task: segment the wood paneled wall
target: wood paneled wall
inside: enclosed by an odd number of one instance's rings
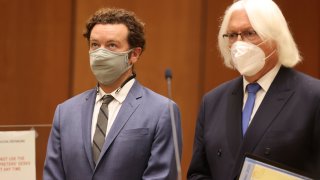
[[[316,0],[309,0],[302,4],[301,5],[301,1],[291,1],[275,0],[278,4],[281,9],[283,9],[283,13],[289,25],[299,49],[303,60],[296,68],[301,71],[315,77],[320,78],[320,16],[320,1]]]
[[[56,0],[52,1],[32,0],[0,0],[0,66],[0,125],[21,125],[44,124],[51,124],[56,105],[70,96],[70,78],[72,77],[70,73],[71,37],[71,0]],[[41,179],[47,141],[50,127],[42,127],[40,128],[35,128],[38,134],[36,141],[37,175],[37,179]],[[0,128],[1,131],[14,130],[27,130],[32,127],[24,128]]]
[[[96,83],[91,73],[89,65],[87,41],[82,37],[85,22],[91,14],[101,7],[119,7],[134,11],[146,24],[146,34],[147,44],[146,49],[136,66],[139,81],[146,86],[163,95],[167,96],[166,83],[164,76],[165,68],[171,68],[173,73],[172,90],[173,100],[177,102],[181,110],[184,144],[182,162],[183,180],[186,176],[186,172],[191,158],[195,123],[200,101],[203,94],[223,82],[238,76],[238,72],[225,68],[217,49],[217,35],[220,19],[225,9],[232,1],[217,1],[203,0],[199,1],[183,0],[172,1],[168,0],[158,1],[96,0],[92,1],[78,0],[57,0],[53,1],[31,0],[0,0],[0,25],[1,29],[0,38],[0,125],[39,124],[50,124],[57,104],[78,93],[94,87]],[[320,14],[318,10],[320,5],[318,0],[310,0],[302,6],[298,0],[288,1],[276,0],[288,21],[304,60],[297,68],[302,71],[316,77],[320,78],[319,50]],[[36,128],[39,135],[37,139],[37,179],[41,179],[47,140],[50,128]],[[0,130],[20,130],[29,128],[0,128]]]

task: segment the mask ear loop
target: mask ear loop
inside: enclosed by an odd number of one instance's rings
[[[257,46],[259,47],[260,45],[268,41],[266,40],[263,41],[256,45]]]
[[[119,88],[118,87],[115,93],[118,94],[124,85],[132,79],[136,77],[136,74],[133,69],[133,64],[131,64],[130,65],[132,65],[132,75],[127,78],[121,85]],[[134,48],[131,49],[125,52],[127,53],[126,55],[127,63],[129,66],[129,60],[129,56],[131,56],[131,54],[134,49]]]
[[[277,50],[275,48],[266,58],[265,56],[265,60],[266,62],[268,58],[274,54]],[[260,48],[259,46],[264,43],[268,41],[269,40],[265,40],[260,43],[255,46],[258,46]]]
[[[267,61],[268,61],[268,58],[274,54],[277,50],[275,48],[267,57],[266,56],[264,60]]]
[[[127,55],[126,53],[126,58],[127,62],[125,62],[129,65],[133,65],[131,64],[129,64],[129,58],[130,58],[132,53],[134,49],[133,47],[131,50],[130,48],[127,52],[126,50]]]
[[[130,63],[129,65],[129,58],[131,57],[132,53],[135,48],[133,48],[127,51],[128,52],[127,57],[127,63],[130,67],[131,64],[132,68],[131,66],[132,72],[132,73],[135,77],[136,75],[136,73],[134,68],[134,64]]]

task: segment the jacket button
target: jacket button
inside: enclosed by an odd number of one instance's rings
[[[217,154],[217,156],[221,157],[222,153],[222,149],[218,149]]]
[[[267,148],[269,147],[265,148],[264,154],[267,156],[269,156],[271,153],[271,148]]]

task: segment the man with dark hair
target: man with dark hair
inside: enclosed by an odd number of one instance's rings
[[[168,106],[170,100],[144,87],[136,80],[133,66],[137,61],[145,47],[144,24],[131,12],[121,9],[102,9],[96,12],[87,22],[84,37],[88,40],[90,61],[90,67],[98,82],[97,87],[80,94],[58,105],[54,117],[52,130],[49,138],[43,178],[45,180],[59,180],[74,179],[78,180],[101,179],[119,180],[164,179],[173,180],[177,178],[177,174],[171,124],[170,114]],[[180,113],[176,104],[172,102],[174,107],[180,156],[182,148]]]

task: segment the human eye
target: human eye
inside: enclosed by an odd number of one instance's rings
[[[108,45],[109,48],[113,48],[117,47],[116,44],[112,44],[114,43]]]
[[[96,42],[90,42],[90,49],[95,50],[93,49],[98,49],[100,45]]]
[[[247,37],[247,38],[251,38],[255,37],[257,33],[253,30],[249,30],[244,32],[243,31],[243,35]]]
[[[118,47],[119,46],[115,43],[112,42],[107,44],[107,49],[113,51],[115,51]]]
[[[228,33],[228,37],[231,39],[237,38],[238,36],[238,34],[236,33]]]
[[[257,34],[256,32],[257,31],[252,30],[248,31],[248,34],[251,36],[253,36]]]

